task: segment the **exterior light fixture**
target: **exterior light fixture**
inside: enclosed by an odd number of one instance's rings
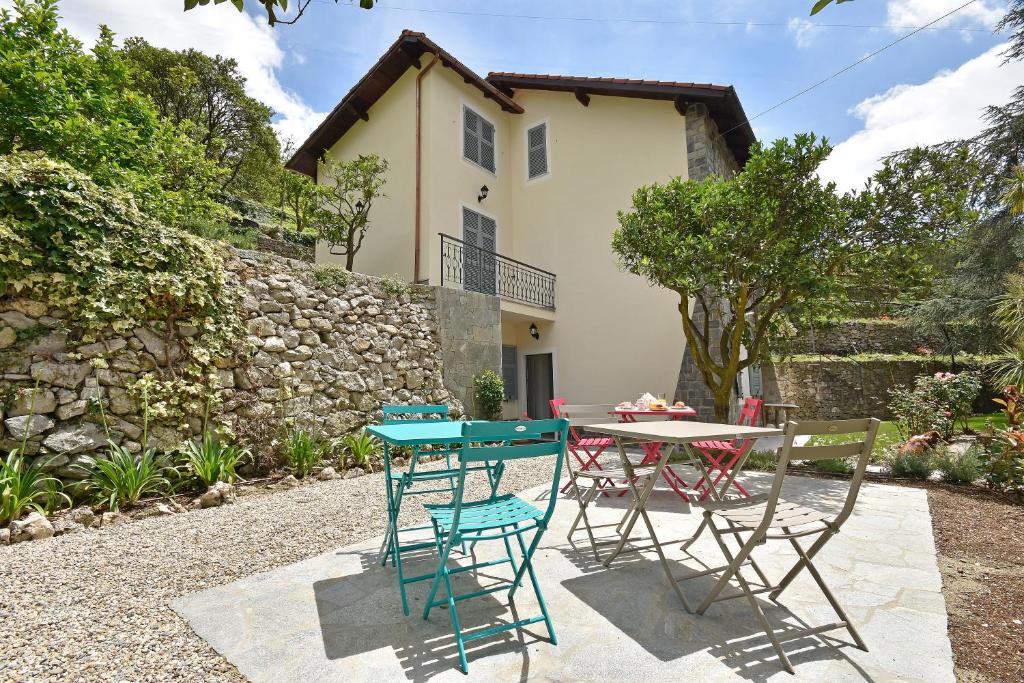
[[[356,202],[355,207],[357,213],[361,213],[365,204],[361,200]]]
[[[484,184],[480,189],[478,197],[478,203],[487,198],[489,192],[489,188]]]
[[[539,332],[537,326],[533,323],[530,324],[529,330],[531,337],[536,340],[539,340]]]

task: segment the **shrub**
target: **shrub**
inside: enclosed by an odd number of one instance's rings
[[[949,439],[958,423],[966,430],[972,404],[981,390],[981,380],[977,374],[970,372],[952,373],[940,372],[933,375],[924,375],[917,378],[912,388],[901,387],[890,389],[890,409],[896,417],[895,424],[904,440],[934,429],[940,432],[944,439]]]
[[[994,401],[1002,407],[1008,425],[1006,429],[992,430],[991,434],[985,436],[978,441],[982,447],[979,454],[986,484],[992,489],[1005,492],[1024,493],[1024,432],[1020,429],[1024,418],[1024,399],[1015,386],[1007,386],[1003,391],[1003,397]]]
[[[171,483],[166,475],[169,468],[165,457],[156,455],[156,449],[146,449],[138,458],[124,447],[108,441],[107,458],[86,456],[78,466],[86,475],[84,486],[98,504],[106,504],[110,510],[115,512],[135,506],[143,496],[170,493]]]
[[[818,460],[814,462],[814,468],[822,472],[834,474],[851,474],[854,470],[853,464],[849,460],[842,458],[831,458],[827,459]]]
[[[504,386],[502,377],[490,369],[473,376],[474,394],[474,400],[479,419],[496,420],[500,418],[504,396]]]
[[[743,469],[774,472],[778,464],[778,459],[776,451],[760,450],[754,450],[748,456]]]
[[[958,452],[948,448],[941,448],[936,452],[933,462],[934,466],[941,474],[944,481],[957,484],[968,484],[978,479],[981,474],[981,460],[978,453],[983,449],[977,445],[973,445],[964,451]]]
[[[410,292],[410,286],[397,275],[384,276],[379,279],[378,286],[383,295],[392,299],[400,299]]]
[[[893,449],[885,459],[893,476],[902,478],[927,479],[932,471],[932,453],[928,451],[921,453],[906,452],[902,453]]]
[[[236,445],[224,443],[210,430],[205,430],[200,441],[188,441],[183,447],[182,454],[185,466],[189,472],[207,487],[219,482],[233,483],[239,478],[235,468],[251,458],[251,452]]]
[[[296,477],[303,478],[311,472],[313,468],[321,463],[324,457],[325,445],[315,432],[301,428],[293,428],[287,435],[281,446],[281,458],[285,465],[292,468]]]
[[[313,267],[312,273],[314,278],[319,284],[341,288],[347,287],[351,283],[352,277],[352,273],[339,265],[331,264],[318,264]]]
[[[341,438],[340,443],[344,453],[348,454],[354,465],[372,472],[372,464],[371,459],[380,447],[379,442],[364,430],[352,432]]]
[[[44,474],[41,468],[34,464],[26,465],[24,460],[20,455],[19,449],[15,448],[10,451],[5,460],[0,460],[0,527],[6,526],[9,522],[17,519],[29,510],[35,510],[41,513],[47,512],[52,506],[54,500],[65,500],[70,506],[70,499],[58,489],[60,482]]]

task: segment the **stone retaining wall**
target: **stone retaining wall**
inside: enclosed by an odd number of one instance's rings
[[[314,249],[291,241],[271,238],[261,234],[257,239],[257,245],[260,250],[273,253],[286,258],[313,262],[315,259]]]
[[[447,403],[460,415],[467,386],[459,384],[480,370],[473,361],[494,365],[482,350],[490,341],[483,338],[494,321],[490,315],[473,322],[480,309],[451,302],[447,290],[415,286],[397,299],[384,293],[375,278],[355,275],[346,287],[319,285],[309,264],[255,252],[236,250],[227,264],[231,281],[245,289],[241,313],[248,335],[236,358],[215,359],[223,409],[220,417],[242,435],[265,431],[285,414],[320,429],[325,437],[335,437],[379,418],[382,403]],[[142,407],[132,384],[146,374],[168,378],[184,358],[188,340],[197,330],[180,325],[166,335],[157,323],[119,333],[108,329],[102,342],[84,343],[77,331],[65,329],[64,313],[37,302],[7,297],[0,300],[0,452],[17,447],[27,433],[28,453],[65,480],[82,477],[73,466],[85,454],[102,449],[106,439],[93,398],[102,396],[112,439],[137,452],[142,436]],[[201,431],[201,415],[188,415],[182,420],[151,424],[150,445],[168,449]],[[464,331],[470,350],[465,351],[458,332],[438,330],[442,319]],[[444,362],[465,352],[469,357],[448,374]],[[494,353],[500,357],[500,328],[494,326]],[[33,415],[29,416],[33,383],[39,380]]]
[[[801,408],[794,415],[801,419],[837,419],[871,417],[890,420],[892,416],[888,408],[889,389],[898,386],[912,386],[917,376],[950,370],[948,363],[932,358],[911,359],[903,358],[880,358],[861,360],[848,357],[836,357],[822,360],[784,360],[762,367],[762,376],[765,399],[770,402],[779,401],[798,404]],[[991,401],[994,395],[991,387],[985,387],[975,404],[975,412],[991,412],[995,406]],[[982,367],[977,363],[968,363],[959,369],[980,371]]]
[[[793,354],[809,354],[816,353],[836,355],[849,355],[863,353],[913,353],[922,347],[940,354],[946,351],[947,342],[941,335],[922,332],[919,327],[904,319],[874,319],[870,320],[848,320],[820,325],[802,332],[796,338],[786,341],[786,351]],[[987,340],[979,333],[965,336],[961,330],[959,341],[962,345],[960,353],[980,353],[994,350],[992,340]]]

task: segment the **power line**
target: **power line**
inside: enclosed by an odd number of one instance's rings
[[[788,22],[767,22],[681,19],[652,19],[625,17],[597,17],[558,15],[539,15],[504,13],[397,6],[378,3],[374,5],[374,11],[380,10],[473,17],[551,21],[560,21],[665,25],[679,25],[788,28],[792,25]],[[990,29],[962,27],[934,27],[932,22],[927,25],[918,27],[908,26],[869,24],[823,23],[806,21],[798,25],[802,28],[833,28],[856,29],[920,30],[990,33]],[[313,0],[321,4],[336,4],[331,0]],[[339,3],[344,6],[357,7],[351,3]]]
[[[978,0],[968,0],[968,1],[943,15],[887,44],[856,61],[785,99],[751,117],[749,117],[743,122],[725,131],[721,135],[723,136],[764,115],[769,113],[849,71],[877,55],[956,13],[977,1]]]

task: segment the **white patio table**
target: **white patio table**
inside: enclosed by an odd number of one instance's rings
[[[719,501],[738,471],[737,467],[722,490],[715,486],[701,456],[690,444],[703,441],[755,438],[781,436],[784,430],[777,428],[747,426],[672,420],[674,421],[599,424],[587,426],[587,431],[606,434],[615,439],[623,469],[629,475],[634,475],[633,464],[626,455],[625,446],[645,442],[657,442],[668,444],[668,448],[649,475],[644,472],[645,482],[639,490],[636,485],[639,476],[632,476],[627,480],[633,499],[629,510],[620,527],[620,538],[614,550],[602,563],[607,567],[621,553],[637,520],[642,517],[650,535],[651,545],[631,548],[626,551],[631,552],[653,548],[657,553],[664,572],[673,590],[688,611],[690,607],[682,594],[666,560],[652,523],[646,511],[646,505],[664,468],[678,447],[682,448],[701,477],[695,488],[702,482],[709,487],[712,499]]]

